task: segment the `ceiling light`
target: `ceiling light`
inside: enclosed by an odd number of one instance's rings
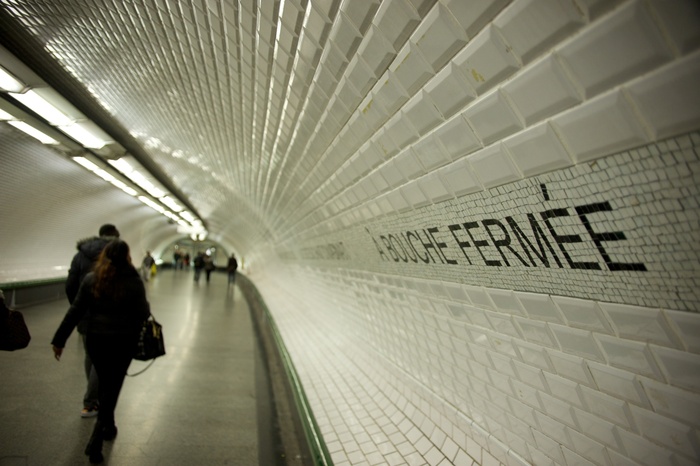
[[[93,172],[99,169],[99,167],[84,157],[73,157],[73,160],[85,168]]]
[[[180,205],[172,198],[169,196],[165,196],[159,199],[163,204],[164,204],[172,209],[173,211],[178,212],[182,211],[184,208]]]
[[[92,149],[100,149],[108,143],[110,142],[99,136],[89,129],[88,129],[84,123],[73,123],[69,125],[59,127],[60,130],[83,145],[84,147]]]
[[[17,119],[12,115],[2,110],[0,110],[0,120],[3,121],[12,120]]]
[[[25,87],[25,85],[2,67],[0,67],[0,89],[7,92],[21,92]]]
[[[162,214],[163,213],[165,212],[165,209],[150,199],[144,196],[139,196],[138,199],[145,204]]]
[[[32,110],[53,125],[58,126],[63,126],[71,124],[71,119],[47,101],[33,90],[30,90],[24,93],[10,93],[11,96]]]
[[[21,121],[8,121],[7,123],[11,125],[29,135],[35,138],[45,144],[59,144],[59,142],[49,136],[26,123]]]

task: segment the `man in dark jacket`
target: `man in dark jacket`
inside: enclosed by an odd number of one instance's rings
[[[81,240],[77,243],[78,252],[73,257],[66,282],[65,291],[70,304],[74,302],[83,279],[92,269],[95,262],[107,243],[120,236],[116,227],[111,224],[105,224],[100,227],[97,237],[92,237]],[[88,383],[83,400],[83,408],[81,412],[81,417],[95,417],[98,413],[98,377],[86,349],[85,352],[85,371]],[[77,328],[84,346],[85,344],[86,320],[79,322]]]

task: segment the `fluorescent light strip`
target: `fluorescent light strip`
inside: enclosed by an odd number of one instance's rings
[[[0,66],[0,89],[9,92],[13,92],[17,93],[22,91],[24,89],[25,85],[6,70]]]
[[[150,199],[144,196],[138,196],[138,199],[145,204],[162,214],[165,212],[165,209]]]
[[[182,211],[184,208],[175,201],[172,197],[168,196],[165,196],[159,199],[163,204],[164,204],[172,209],[173,211],[178,212]]]
[[[72,120],[32,90],[30,90],[24,93],[10,93],[11,96],[25,105],[41,116],[51,124],[55,126],[64,126],[72,124]]]
[[[28,124],[24,122],[20,121],[8,121],[7,123],[11,125],[29,135],[35,138],[41,142],[45,144],[59,144],[59,142],[42,132]]]
[[[99,138],[92,134],[78,123],[74,123],[67,126],[60,126],[59,129],[66,134],[74,139],[87,148],[96,149],[102,148],[108,142]]]
[[[17,118],[12,115],[2,110],[0,110],[0,120],[5,121],[10,120],[14,120]]]
[[[74,161],[90,171],[94,172],[99,169],[99,167],[84,157],[73,157]]]

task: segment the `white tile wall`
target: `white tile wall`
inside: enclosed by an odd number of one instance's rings
[[[115,50],[102,50],[62,24],[79,2],[23,2],[38,34],[65,52],[61,59],[163,168],[232,244],[245,244],[252,277],[261,288],[292,356],[335,464],[579,465],[686,465],[699,463],[700,373],[698,241],[700,116],[700,21],[694,0],[496,0],[477,2],[450,0],[287,1],[277,39],[273,2],[212,2],[162,11],[158,21],[103,20],[103,10],[125,11],[120,1],[80,12],[132,45],[132,66],[107,75]],[[600,269],[571,269],[539,214],[551,209],[568,209],[569,216],[552,219],[557,233],[587,240],[562,244],[576,261],[595,260]],[[343,242],[351,259],[343,261],[292,260],[300,248]],[[586,214],[594,231],[625,232],[625,241],[603,237],[595,245],[574,207],[607,200],[612,210]],[[406,249],[406,261],[382,260],[373,241],[396,234]],[[473,244],[458,250],[452,232],[462,241],[487,241],[483,253],[508,265],[484,266]],[[611,254],[607,262],[644,263],[648,271],[606,271],[600,248]],[[255,212],[239,231],[227,231],[232,212]],[[408,259],[412,247],[431,251],[435,261],[427,264]],[[527,214],[538,222],[554,253],[538,243]],[[489,238],[479,221],[497,219],[505,228]],[[150,65],[171,39],[171,49],[193,48]],[[506,219],[515,219],[526,232],[519,238]],[[466,222],[477,222],[474,240],[462,228]],[[48,259],[34,271],[52,268]],[[178,115],[198,115],[185,122]]]

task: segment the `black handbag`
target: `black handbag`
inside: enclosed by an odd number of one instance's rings
[[[9,351],[13,351],[27,347],[31,339],[31,337],[21,312],[6,308],[3,300],[0,305],[4,309],[0,309],[0,312],[6,312],[6,316],[0,317],[0,350]]]
[[[151,315],[143,324],[140,334],[134,359],[145,361],[151,360],[157,358],[166,354],[163,336],[162,327]]]

